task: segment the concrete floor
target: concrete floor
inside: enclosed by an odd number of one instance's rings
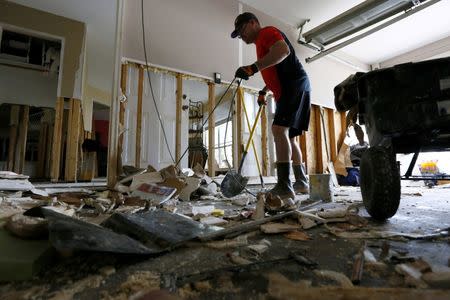
[[[313,286],[337,285],[331,281],[322,279],[315,275],[313,269],[330,270],[340,272],[350,277],[352,271],[354,256],[363,243],[362,239],[345,239],[334,236],[322,225],[306,231],[312,238],[308,241],[296,241],[285,238],[282,234],[267,235],[258,231],[249,235],[249,244],[257,243],[264,238],[272,244],[262,255],[254,255],[245,247],[222,249],[211,249],[197,241],[168,253],[150,258],[123,256],[104,254],[81,253],[69,258],[55,260],[55,264],[43,274],[28,282],[16,283],[4,283],[0,285],[0,296],[9,297],[19,296],[32,299],[46,299],[55,296],[68,295],[78,299],[124,299],[140,290],[151,288],[152,284],[177,293],[183,298],[204,299],[261,299],[267,294],[269,281],[266,275],[273,272],[280,273],[292,281],[311,280]],[[359,214],[369,219],[367,229],[422,234],[431,234],[450,226],[450,187],[433,188],[411,187],[404,186],[402,190],[402,198],[399,210],[395,216],[383,223],[372,222],[363,208]],[[391,249],[396,251],[405,257],[421,257],[432,266],[433,271],[449,271],[450,241],[447,237],[436,240],[412,240],[406,239],[388,240]],[[360,285],[366,287],[399,287],[406,286],[402,276],[396,273],[392,262],[384,271],[365,271]],[[325,207],[361,202],[359,188],[340,188],[335,191],[335,203],[323,205]],[[380,252],[384,239],[367,239],[367,246],[377,258]],[[236,265],[228,258],[231,252],[238,252],[240,256],[252,261],[250,265]],[[292,258],[292,254],[299,254],[316,263],[316,267],[303,265]],[[104,266],[116,271],[112,275],[106,275]],[[83,282],[83,278],[89,278]]]

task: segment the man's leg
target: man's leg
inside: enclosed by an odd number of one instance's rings
[[[272,127],[272,131],[274,138],[276,148],[277,164],[277,183],[275,187],[268,192],[273,196],[278,196],[282,199],[295,198],[295,194],[292,187],[292,184],[289,177],[290,173],[291,163],[290,159],[292,154],[291,145],[289,139],[289,127],[273,124]]]
[[[300,148],[296,137],[290,139],[290,142],[292,150],[292,157],[293,165],[292,165],[296,181],[293,185],[293,188],[296,193],[308,193],[309,189],[308,181],[306,175],[306,171],[302,163],[302,156]]]
[[[276,148],[276,154],[278,163],[279,162],[290,162],[290,160],[292,153],[291,144],[289,140],[288,131],[289,133],[289,127],[286,127],[273,124],[272,127],[272,131]]]
[[[292,159],[293,165],[300,165],[302,162],[302,156],[300,148],[296,137],[292,138],[290,138],[290,142],[292,151]]]

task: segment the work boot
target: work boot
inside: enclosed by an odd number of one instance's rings
[[[293,188],[296,194],[300,193],[305,194],[309,193],[309,187],[308,180],[306,175],[305,168],[303,164],[299,164],[301,165],[293,165],[293,169],[296,181],[293,185]]]
[[[269,194],[273,197],[278,197],[282,200],[289,199],[287,198],[295,199],[295,193],[293,189],[292,184],[290,180],[290,174],[291,162],[277,162],[277,183],[274,188],[267,192]]]

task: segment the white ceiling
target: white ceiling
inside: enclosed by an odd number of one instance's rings
[[[356,58],[360,61],[367,64],[379,63],[446,37],[450,36],[450,0],[441,0],[441,1],[419,12],[356,42],[340,50]],[[240,0],[241,2],[253,7],[267,14],[279,19],[292,26],[296,26],[306,19],[310,19],[310,21],[304,30],[307,31],[313,28],[364,1],[365,0],[347,0],[343,1],[329,0],[280,0],[276,1],[270,0]]]
[[[110,91],[112,87],[114,59],[115,26],[116,22],[116,1],[110,0],[33,0],[8,0],[16,3],[58,15],[85,23],[87,30],[87,54],[88,76],[88,82],[98,88],[106,91]]]

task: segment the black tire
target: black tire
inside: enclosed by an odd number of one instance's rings
[[[396,212],[399,206],[400,200],[400,176],[394,153],[390,150],[383,147],[376,146],[370,148],[362,155],[360,167],[361,176],[360,181],[362,197],[366,209],[372,218],[378,220],[384,220],[393,216]]]

